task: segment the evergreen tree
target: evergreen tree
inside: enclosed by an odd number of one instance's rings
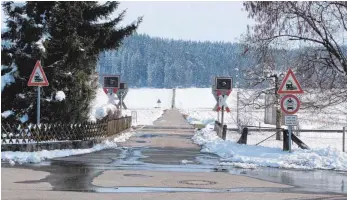
[[[15,83],[8,86],[2,91],[2,109],[15,111],[14,117],[18,117],[26,113],[29,117],[29,121],[35,122],[36,88],[26,86],[36,60],[40,60],[49,81],[51,85],[42,88],[41,115],[41,122],[52,122],[63,121],[70,122],[87,120],[90,102],[94,98],[97,80],[93,79],[97,64],[99,54],[104,51],[118,48],[124,38],[132,34],[138,26],[141,21],[140,17],[137,22],[121,28],[116,27],[123,18],[125,11],[112,20],[106,20],[118,8],[119,2],[107,2],[101,5],[97,2],[56,2],[26,2],[22,7],[14,6],[14,2],[5,2],[3,6],[8,17],[6,22],[9,29],[2,35],[2,39],[11,41],[13,45],[9,47],[2,47],[2,55],[7,59],[2,59],[2,65],[9,66],[16,66],[18,71],[15,77]],[[66,100],[60,101],[54,98],[57,91],[63,91],[66,95]]]

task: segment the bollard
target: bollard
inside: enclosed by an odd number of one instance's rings
[[[240,138],[237,143],[240,144],[247,144],[247,142],[248,128],[246,127],[242,129],[242,134]]]
[[[288,130],[284,129],[283,132],[283,151],[289,151],[289,141],[288,143],[289,139],[289,134]]]
[[[214,131],[216,131],[217,133],[218,128],[217,130],[218,121],[215,121],[214,127]]]
[[[342,151],[345,152],[345,137],[346,127],[343,127],[343,138]]]
[[[222,134],[222,139],[225,140],[226,140],[227,126],[228,125],[223,125]]]

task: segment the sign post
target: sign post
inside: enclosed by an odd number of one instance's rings
[[[40,93],[41,89],[41,86],[38,86],[37,89],[37,124],[40,124],[40,98],[41,94],[40,96],[41,91]]]
[[[299,110],[300,106],[300,100],[294,95],[292,94],[300,94],[304,93],[292,70],[290,69],[289,69],[278,91],[278,94],[287,94],[281,98],[281,108],[283,112],[287,114],[287,116],[285,116],[285,123],[288,127],[289,139],[289,152],[291,152],[291,144],[292,126],[296,126],[297,124],[297,116],[292,114],[294,114]]]
[[[122,82],[121,81],[120,85],[119,89],[118,89],[116,94],[118,98],[120,101],[119,100],[118,104],[119,109],[120,107],[121,113],[122,111],[123,106],[126,111],[127,107],[124,102],[124,100],[128,92],[128,87],[126,83]]]
[[[42,67],[40,63],[40,61],[37,61],[31,74],[27,85],[30,86],[37,86],[37,124],[40,124],[40,100],[41,86],[48,86],[49,84],[45,74]]]
[[[217,121],[219,122],[220,120],[220,115],[218,111],[217,110],[217,108],[219,104],[219,98],[216,93],[216,88],[214,84],[212,87],[212,93],[214,97],[217,102],[216,106],[212,109],[214,110],[212,111],[217,111]]]
[[[103,89],[106,94],[109,94],[109,90],[111,94],[115,94],[118,95],[118,90],[120,86],[120,76],[118,75],[103,75]],[[121,113],[121,110],[120,111]]]
[[[224,125],[224,110],[227,110],[225,111],[230,112],[230,110],[227,104],[226,105],[226,100],[230,94],[232,90],[232,78],[230,77],[215,77],[215,82],[212,88],[212,92],[217,102],[213,110],[217,111],[218,119],[219,122],[219,116],[218,112],[220,111],[221,111],[221,122],[222,128]]]
[[[288,127],[289,139],[289,152],[291,152],[291,141],[292,127],[295,123],[296,126],[296,120],[297,120],[296,116],[292,115],[294,114],[299,110],[300,106],[300,102],[298,98],[294,95],[288,94],[290,95],[285,95],[281,100],[281,108],[284,113],[288,114],[288,116],[285,116],[285,125],[289,126]],[[295,118],[295,122],[294,120]]]
[[[289,147],[289,151],[291,151],[291,143],[292,129],[293,131],[292,127],[297,125],[297,116],[295,115],[289,115],[285,116],[285,125],[289,126],[288,127],[289,141],[290,141],[288,147]]]

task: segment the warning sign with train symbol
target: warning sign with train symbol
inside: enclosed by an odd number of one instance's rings
[[[43,82],[44,81],[43,78],[42,74],[41,74],[37,71],[35,74],[34,78],[34,82],[38,83],[39,82]]]
[[[303,91],[293,72],[290,68],[288,71],[288,72],[285,77],[278,91],[278,94],[302,94],[303,92]]]
[[[290,91],[291,90],[297,90],[297,88],[295,84],[293,84],[292,80],[288,80],[286,83],[286,84],[285,88],[286,86],[286,90]]]
[[[48,86],[49,84],[45,74],[42,67],[40,63],[40,61],[37,61],[30,77],[28,82],[28,86]]]

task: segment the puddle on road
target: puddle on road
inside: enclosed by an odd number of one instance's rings
[[[325,194],[338,195],[338,193],[329,192],[325,192],[320,190],[314,189],[309,189],[296,187],[288,188],[280,188],[258,187],[253,187],[255,188],[249,187],[235,188],[213,189],[204,188],[182,187],[114,187],[116,188],[108,187],[103,187],[93,186],[88,189],[77,190],[79,189],[73,190],[65,190],[68,191],[84,192],[107,193],[163,193],[191,192],[216,193],[222,193],[255,192],[259,192],[259,193],[263,192],[286,193],[290,193],[313,194],[311,193],[320,194]]]
[[[162,137],[162,135],[154,134],[143,134],[139,136],[136,137],[143,138],[149,138],[158,137]]]
[[[198,188],[178,187],[174,188],[168,187],[121,187],[113,188],[101,187],[93,188],[93,192],[102,193],[152,193],[167,192],[171,193],[180,192],[195,192],[218,193],[225,193],[248,192],[259,192],[259,193],[263,192],[286,193],[290,193],[313,194],[311,193],[320,194],[325,194],[338,195],[338,193],[328,192],[322,192],[321,190],[313,189],[300,188],[296,187],[288,188],[280,188],[258,187],[254,187],[256,188],[248,187],[237,188],[215,189]]]
[[[275,188],[245,188],[218,190],[214,190],[194,188],[167,188],[129,187],[109,188],[97,187],[91,184],[94,178],[98,176],[107,170],[138,170],[139,174],[128,174],[128,176],[139,176],[143,170],[160,171],[199,172],[223,172],[238,175],[244,175],[250,177],[273,182],[297,186],[289,192],[303,192],[308,191],[322,193],[326,192],[347,193],[347,173],[324,170],[311,170],[307,171],[293,170],[289,170],[274,168],[260,168],[250,169],[236,168],[232,166],[225,166],[215,165],[219,162],[219,157],[215,155],[202,153],[196,150],[180,150],[172,148],[135,148],[123,147],[116,150],[103,150],[103,153],[92,153],[88,156],[79,157],[78,161],[74,160],[73,156],[66,160],[55,159],[38,164],[30,164],[16,165],[13,167],[24,168],[30,168],[36,170],[49,172],[50,175],[39,181],[51,183],[53,190],[67,191],[106,192],[129,192],[129,190],[136,192],[233,192],[248,191],[271,192],[276,192]],[[98,163],[96,159],[91,162],[90,156],[96,155],[102,160],[110,160],[110,162],[104,163]],[[182,159],[192,161],[192,163],[181,163]],[[173,164],[166,161],[168,160],[174,161]],[[8,164],[2,167],[7,167]]]
[[[220,191],[212,189],[194,188],[172,188],[166,187],[168,188],[162,187],[123,187],[113,188],[97,187],[99,188],[95,188],[94,191],[100,193],[140,193],[138,192],[144,193],[163,192],[220,192]]]

